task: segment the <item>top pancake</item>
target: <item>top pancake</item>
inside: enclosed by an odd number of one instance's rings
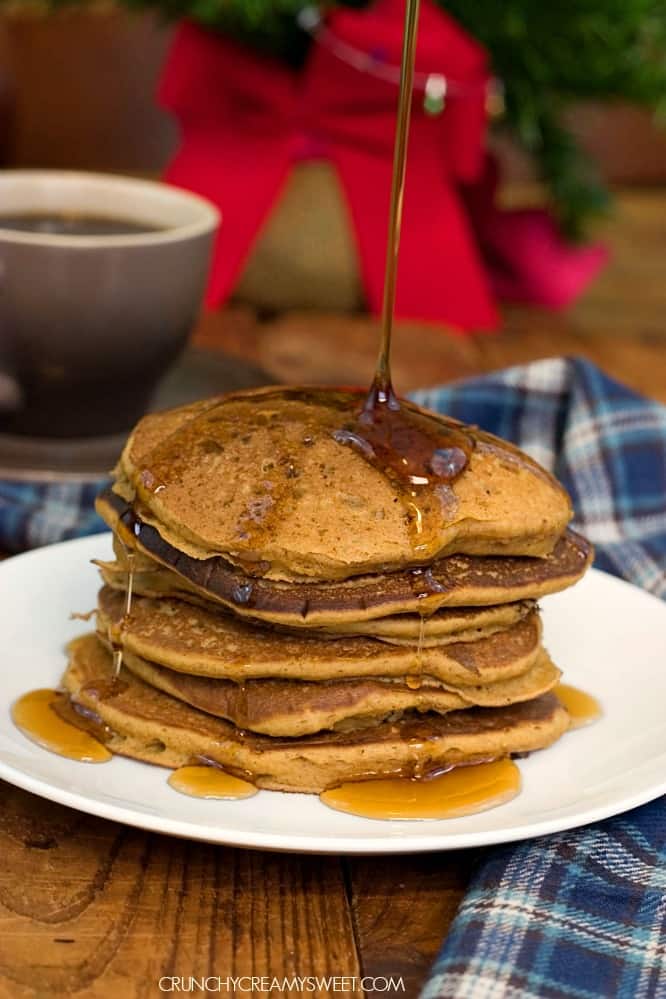
[[[356,431],[364,394],[350,390],[268,388],[227,395],[143,418],[130,436],[116,471],[115,491],[140,509],[143,522],[155,526],[166,542],[196,560],[219,554],[248,574],[276,580],[341,580],[352,576],[422,565],[449,553],[547,556],[572,516],[568,495],[552,476],[510,443],[402,401],[400,412],[410,425],[391,432],[391,443],[412,433],[406,453],[428,455],[408,483]],[[456,478],[446,470],[450,459],[457,469],[467,447],[467,464]]]

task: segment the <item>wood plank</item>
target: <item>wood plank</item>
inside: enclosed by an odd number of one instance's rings
[[[406,996],[416,996],[424,982],[430,967],[442,944],[469,882],[471,869],[479,852],[469,850],[434,854],[369,858],[350,858],[347,863],[355,931],[362,962],[363,975],[377,978],[403,976]],[[365,996],[384,995],[379,984],[377,991],[368,988]]]
[[[157,984],[161,976],[358,975],[360,968],[340,863],[337,859],[233,850],[149,834],[66,809],[2,784],[2,809],[0,815],[0,927],[0,997],[6,999],[75,994],[82,999],[106,999],[113,995],[136,999],[159,994]]]

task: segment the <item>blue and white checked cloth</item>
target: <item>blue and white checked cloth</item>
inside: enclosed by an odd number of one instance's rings
[[[666,797],[617,818],[574,831],[485,851],[420,999],[666,999]],[[615,382],[584,360],[552,359],[439,389],[415,393],[416,401],[515,441],[557,475],[571,493],[576,513],[575,525],[596,544],[596,565],[666,598],[666,407],[648,401]]]
[[[595,565],[666,599],[666,407],[645,399],[603,374],[597,367],[581,359],[548,359],[443,387],[412,393],[418,403],[483,428],[518,444],[559,478],[571,495],[576,513],[574,525],[594,543],[597,553]]]
[[[485,851],[420,999],[663,999],[666,995],[666,799],[662,798],[617,818],[577,830]]]
[[[425,999],[666,999],[666,798],[622,816],[571,832],[486,851],[423,992]],[[416,401],[514,441],[557,475],[571,493],[576,513],[575,525],[596,544],[596,566],[623,577],[666,600],[666,408],[643,398],[605,376],[597,367],[579,359],[551,359],[415,394]],[[105,529],[91,507],[100,483],[50,486],[0,482],[0,548],[15,551]]]
[[[6,553],[16,553],[29,549],[109,530],[94,510],[95,497],[107,483],[107,480],[79,481],[56,483],[35,483],[20,481],[9,481],[0,479],[0,550]]]

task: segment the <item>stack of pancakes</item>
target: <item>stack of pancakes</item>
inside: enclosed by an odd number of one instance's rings
[[[73,642],[64,682],[75,706],[103,722],[113,751],[169,767],[208,761],[266,788],[317,793],[346,781],[393,775],[424,776],[453,765],[525,753],[548,746],[568,728],[569,718],[553,691],[561,674],[543,647],[537,599],[575,583],[590,565],[591,546],[567,527],[572,512],[567,494],[549,474],[514,447],[492,436],[402,404],[436,444],[439,464],[453,461],[452,435],[464,432],[470,444],[465,466],[449,479],[412,476],[408,489],[356,432],[351,414],[362,400],[355,392],[270,389],[240,393],[145,417],[131,434],[116,470],[114,486],[98,500],[98,510],[114,532],[115,561],[99,564],[104,584],[99,595],[96,632]],[[120,676],[114,681],[114,651],[123,658]],[[129,580],[133,589],[130,613],[126,613]]]

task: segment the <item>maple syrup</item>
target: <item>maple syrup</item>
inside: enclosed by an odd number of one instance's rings
[[[392,331],[395,307],[398,260],[404,196],[409,128],[411,113],[417,41],[417,32],[420,0],[406,0],[398,104],[393,159],[392,180],[382,308],[382,336],[374,381],[370,391],[369,400],[391,403],[393,395],[390,362]]]
[[[254,784],[227,773],[219,767],[206,765],[187,765],[179,768],[172,773],[168,780],[168,784],[178,792],[194,797],[225,799],[241,799],[248,798],[257,793],[258,789]]]
[[[415,665],[416,669],[410,674],[405,676],[405,683],[409,689],[416,690],[420,688],[423,682],[421,674],[423,669],[423,649],[425,637],[425,631],[427,615],[423,613],[419,615],[419,631],[415,656]]]
[[[414,595],[419,601],[426,601],[428,597],[444,592],[447,588],[434,577],[431,565],[424,567],[418,567],[411,569],[409,574]],[[427,616],[425,610],[420,613]]]
[[[109,678],[99,678],[89,681],[82,685],[81,691],[97,701],[102,702],[121,695],[128,689],[129,685],[126,680],[119,676],[114,675]],[[85,712],[81,705],[71,702],[76,711],[81,714]]]
[[[381,391],[376,380],[363,406],[342,428],[333,431],[334,440],[351,447],[367,461],[380,470],[391,482],[401,499],[406,513],[414,554],[424,558],[435,553],[442,522],[450,518],[455,511],[457,503],[450,487],[466,467],[475,444],[473,437],[448,421],[425,414],[398,400],[390,384]]]
[[[117,641],[113,640],[109,634],[109,638],[112,649],[113,661],[112,665],[114,678],[118,678],[123,662],[123,648],[122,643],[123,633],[129,621],[132,605],[133,591],[135,568],[135,554],[125,547],[125,555],[128,568],[124,610],[123,615],[119,623],[119,633]]]
[[[112,753],[103,742],[86,729],[97,727],[99,734],[104,734],[93,718],[77,717],[65,692],[48,689],[37,689],[22,695],[12,706],[12,719],[21,732],[38,745],[66,758],[87,763],[104,763],[112,758]]]
[[[560,683],[554,688],[554,692],[570,716],[570,728],[575,729],[588,725],[598,719],[602,714],[601,706],[598,700],[591,695],[571,685]]]
[[[413,409],[399,400],[393,389],[390,363],[399,252],[416,50],[419,0],[407,0],[406,5],[391,192],[382,311],[382,334],[374,378],[362,408],[356,416],[355,425],[335,432],[333,436],[337,441],[348,445],[383,471],[398,489],[406,510],[414,553],[424,557],[433,552],[437,539],[437,523],[455,511],[455,499],[448,486],[465,470],[475,443],[473,437],[452,421],[445,422]]]
[[[423,776],[416,779],[402,777],[349,782],[324,792],[319,796],[322,802],[333,809],[368,818],[412,820],[456,818],[494,808],[509,801],[519,793],[521,784],[520,771],[512,760],[506,758],[467,766],[457,766],[433,776]]]

